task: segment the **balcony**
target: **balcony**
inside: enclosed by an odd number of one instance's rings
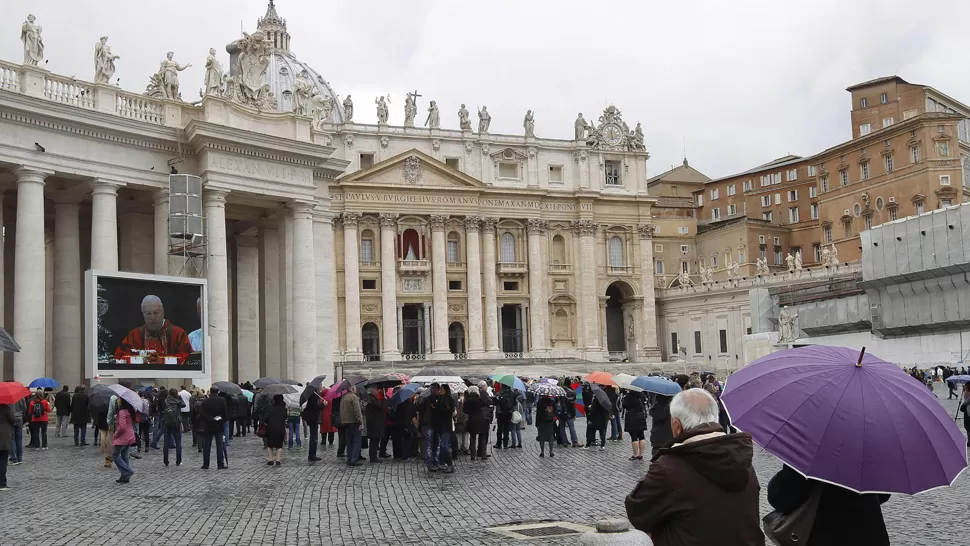
[[[398,260],[398,271],[402,273],[419,274],[427,274],[430,270],[430,260]]]
[[[571,273],[571,264],[549,264],[549,273],[563,275]]]
[[[618,276],[629,275],[633,273],[633,266],[623,265],[624,266],[616,265],[609,265],[607,268],[608,275],[614,276]]]
[[[527,264],[524,262],[498,262],[496,265],[496,271],[498,275],[510,277],[521,276],[525,276],[528,271]]]
[[[466,267],[465,262],[447,262],[446,267],[447,271],[465,271]]]
[[[359,270],[364,271],[379,271],[382,264],[378,261],[360,260],[359,265]]]

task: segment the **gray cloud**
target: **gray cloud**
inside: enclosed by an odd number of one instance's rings
[[[457,128],[457,111],[462,101],[471,109],[486,103],[493,115],[492,132],[521,133],[524,111],[535,109],[537,135],[569,139],[577,111],[594,120],[609,102],[621,109],[628,123],[642,122],[651,156],[647,166],[653,175],[682,162],[684,138],[690,163],[713,177],[730,174],[788,153],[810,154],[849,138],[847,86],[894,72],[910,81],[934,86],[953,97],[970,102],[962,91],[970,86],[970,74],[962,64],[970,2],[949,3],[944,12],[902,0],[826,0],[775,2],[766,0],[667,2],[541,0],[476,3],[441,0],[327,0],[277,0],[277,10],[287,20],[294,53],[321,73],[342,96],[353,93],[360,122],[376,121],[372,100],[379,94],[391,94],[391,123],[401,123],[404,92],[416,89],[422,94],[421,113],[431,98],[443,109],[443,126]],[[267,8],[264,0],[171,0],[159,5],[117,0],[81,3],[64,0],[37,0],[29,6],[43,27],[49,68],[56,73],[92,80],[93,45],[100,35],[108,35],[113,51],[120,56],[117,75],[123,88],[140,93],[167,50],[173,50],[177,61],[194,65],[181,76],[183,98],[197,100],[207,48],[215,46],[226,66],[225,45],[240,36],[240,25],[250,33]],[[0,59],[21,62],[19,31],[28,8],[7,11],[0,23]]]

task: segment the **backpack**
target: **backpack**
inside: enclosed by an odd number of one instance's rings
[[[500,411],[499,412],[504,414],[511,413],[513,409],[513,402],[511,396],[503,393],[503,394],[499,396],[498,406]]]
[[[165,426],[170,427],[174,427],[178,426],[180,419],[180,414],[181,412],[179,407],[175,405],[167,405],[163,413],[163,421]]]
[[[32,406],[32,416],[36,418],[42,418],[45,413],[45,409],[42,401],[35,401]]]

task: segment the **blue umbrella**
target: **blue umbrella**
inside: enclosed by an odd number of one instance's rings
[[[403,386],[392,395],[389,401],[389,406],[393,407],[403,402],[415,394],[423,385],[416,383],[410,383]]]
[[[520,391],[525,392],[526,388],[524,382],[515,375],[507,374],[495,374],[490,377],[493,381]]]
[[[946,382],[951,382],[957,384],[970,383],[970,375],[954,375],[946,379]]]
[[[673,381],[661,377],[649,376],[640,376],[633,380],[631,384],[644,390],[644,391],[667,396],[673,396],[681,392],[682,390],[679,384]]]
[[[51,388],[57,388],[60,384],[55,380],[51,378],[43,377],[34,380],[27,386],[30,388],[44,388],[42,389]]]

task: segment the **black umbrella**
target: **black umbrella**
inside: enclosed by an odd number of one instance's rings
[[[0,328],[0,351],[17,352],[21,350],[20,346],[10,334],[2,328]]]
[[[370,380],[365,383],[365,387],[370,388],[370,387],[389,388],[402,384],[403,382],[400,378],[383,375]]]
[[[327,377],[327,375],[319,375],[312,379],[309,384],[316,388],[318,388],[323,384]]]
[[[602,387],[596,384],[591,384],[591,389],[596,399],[602,407],[612,412],[612,404],[609,397]]]
[[[308,384],[301,393],[300,400],[301,405],[305,404],[310,398],[310,396],[316,395],[319,399],[319,395],[317,392],[319,388],[312,385],[312,384]]]
[[[271,385],[278,384],[283,384],[283,380],[278,378],[270,377],[263,377],[253,382],[253,389],[263,389]]]
[[[368,379],[362,375],[356,374],[352,374],[344,376],[343,380],[348,382],[351,385],[355,385],[366,382]]]
[[[283,378],[285,379],[280,379],[280,383],[288,385],[300,386],[301,384],[300,382],[292,379],[287,379]]]
[[[289,394],[298,392],[298,390],[291,385],[281,384],[272,384],[263,389],[261,392],[262,395],[273,396],[278,394],[282,395],[285,394]]]
[[[220,381],[212,384],[212,387],[217,389],[220,392],[225,393],[231,395],[237,395],[242,394],[242,390],[240,386],[234,383],[227,381]]]
[[[414,375],[414,377],[437,376],[455,376],[459,375],[452,370],[447,368],[441,367],[427,367],[422,369]]]
[[[477,386],[482,380],[483,379],[477,377],[471,376],[470,376],[462,378],[467,386],[471,386],[475,385]]]
[[[111,396],[115,395],[115,392],[110,389],[106,384],[96,384],[88,391],[89,401],[89,408],[94,409],[107,410]]]

